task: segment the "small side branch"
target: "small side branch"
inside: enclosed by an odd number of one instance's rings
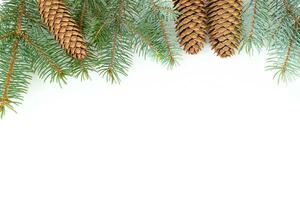
[[[6,105],[4,104],[9,102],[8,96],[8,93],[11,82],[11,81],[13,74],[15,64],[17,55],[17,50],[19,46],[19,41],[18,39],[14,42],[13,47],[11,53],[11,57],[9,62],[9,66],[5,81],[3,88],[2,97],[2,101],[0,101],[0,107]],[[5,105],[2,105],[3,104]]]
[[[15,30],[17,36],[21,35],[22,31],[22,21],[25,14],[25,1],[23,0],[20,2],[20,6],[18,12],[18,16],[17,20],[16,31]]]
[[[108,66],[107,72],[110,78],[113,83],[115,81],[114,70],[116,62],[118,39],[118,30],[114,30],[114,32],[112,42],[111,58],[110,63]],[[123,17],[125,13],[125,4],[124,0],[119,0],[119,3],[118,14],[115,20],[117,25],[118,29],[121,29],[121,25],[123,24]]]
[[[83,0],[82,5],[82,6],[80,14],[79,24],[79,28],[82,29],[85,17],[87,10],[87,0]]]
[[[168,55],[171,65],[174,65],[175,63],[175,58],[172,51],[172,47],[169,37],[168,33],[165,26],[165,22],[162,20],[160,20],[160,27],[162,31],[164,39],[166,42],[168,53]]]
[[[165,21],[159,17],[159,20],[160,28],[162,32],[164,41],[165,41],[167,50],[168,52],[168,56],[170,64],[173,65],[175,64],[175,56],[173,55],[171,41],[169,37],[168,30],[167,32]],[[157,13],[157,15],[162,11],[161,9],[154,0],[150,0],[151,6],[151,10],[152,8],[153,12]]]
[[[142,32],[138,31],[132,27],[133,26],[129,23],[126,23],[127,28],[135,35],[139,37],[149,48],[155,50],[153,51],[158,52],[156,48],[154,47],[152,43]]]
[[[253,15],[251,21],[251,28],[249,33],[248,38],[250,41],[254,38],[253,37],[255,30],[256,19],[257,11],[257,0],[254,0],[253,3],[254,4],[253,7]]]
[[[101,36],[101,31],[110,23],[113,21],[109,18],[107,18],[98,29],[94,34],[93,32],[93,42],[95,42],[95,41],[99,36],[100,34]]]
[[[293,50],[296,40],[296,34],[299,29],[298,24],[298,22],[295,22],[294,26],[294,30],[292,34],[289,39],[287,50],[285,55],[284,58],[283,64],[280,66],[279,71],[273,76],[279,76],[279,80],[284,78],[288,70],[290,64],[290,60],[292,55]]]
[[[271,38],[273,39],[277,36],[279,32],[282,27],[283,21],[284,23],[285,18],[283,18],[279,21],[281,22],[278,22],[278,25],[272,34]]]
[[[287,51],[285,57],[284,62],[281,67],[280,72],[281,70],[281,74],[285,74],[285,73],[287,70],[289,63],[289,61],[291,54],[294,43],[294,39],[292,37],[289,42]]]
[[[108,72],[109,76],[113,79],[111,80],[114,81],[113,70],[115,63],[116,57],[117,41],[117,32],[114,33],[112,48],[111,55],[111,61],[108,67]]]
[[[165,7],[164,7],[157,5],[157,3],[153,0],[151,0],[152,9],[156,11],[157,12],[165,12],[171,14],[176,14],[176,13],[173,9]]]
[[[291,16],[295,21],[298,21],[300,19],[297,15],[294,9],[291,4],[290,4],[288,0],[283,0],[283,4],[285,9],[286,9],[287,14]]]
[[[0,36],[0,40],[4,40],[16,34],[14,33],[16,32],[9,32]]]
[[[40,56],[46,60],[49,64],[57,73],[58,74],[62,77],[64,76],[63,70],[56,64],[55,63],[48,55],[45,51],[44,51],[36,44],[31,40],[27,34],[22,34],[21,37],[28,45],[29,43],[29,46],[33,47]]]
[[[10,85],[13,77],[14,69],[17,57],[17,51],[19,47],[19,44],[20,40],[18,37],[21,35],[22,31],[22,23],[23,17],[25,13],[25,1],[23,0],[20,3],[18,10],[18,14],[17,18],[16,29],[14,33],[18,36],[15,40],[12,47],[11,56],[9,62],[8,70],[6,76],[0,100],[0,112],[2,113],[5,106],[9,104],[10,102],[9,97],[8,99]]]

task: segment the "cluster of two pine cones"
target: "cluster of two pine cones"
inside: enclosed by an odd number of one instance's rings
[[[187,53],[192,54],[198,54],[203,48],[206,40],[206,36],[208,33],[209,40],[213,50],[221,57],[229,57],[235,54],[235,52],[238,48],[240,40],[242,17],[242,0],[173,0],[174,5],[179,14],[176,24],[177,32],[180,44]]]

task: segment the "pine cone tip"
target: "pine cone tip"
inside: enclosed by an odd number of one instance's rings
[[[242,0],[212,0],[207,4],[208,16],[208,29],[209,37],[212,48],[217,54],[219,56],[223,58],[229,57],[234,55],[238,48],[240,43],[240,39],[242,19]]]
[[[175,9],[179,12],[179,15],[176,22],[176,28],[179,42],[183,49],[189,54],[194,55],[198,53],[203,49],[205,41],[206,33],[205,34],[206,26],[206,17],[204,0],[192,0],[194,1],[186,0],[173,0],[174,5]]]

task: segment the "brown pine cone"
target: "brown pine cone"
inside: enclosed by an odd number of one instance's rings
[[[206,17],[204,0],[173,0],[175,8],[179,13],[179,15],[176,23],[176,27],[179,40],[180,44],[187,53],[192,54],[196,54],[203,49],[205,41],[206,33],[205,34],[206,26]]]
[[[240,43],[241,32],[242,14],[242,0],[210,0],[207,5],[208,15],[208,23],[209,37],[212,48],[220,57],[229,57],[235,54],[235,52],[238,48]]]
[[[75,21],[72,18],[70,13],[67,9],[65,5],[62,0],[39,0],[39,10],[42,18],[44,22],[48,27],[50,32],[54,35],[55,39],[59,42],[62,48],[70,55],[74,58],[79,60],[83,60],[86,56],[87,52],[86,44],[79,28]]]

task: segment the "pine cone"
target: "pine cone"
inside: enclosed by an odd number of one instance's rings
[[[192,54],[197,54],[201,50],[202,50],[204,46],[206,33],[205,34],[206,26],[206,17],[204,0],[173,0],[175,8],[179,13],[179,15],[176,23],[176,27],[179,40],[180,44],[187,53]]]
[[[87,51],[86,45],[80,30],[77,24],[72,18],[70,13],[67,9],[65,5],[62,0],[39,0],[39,10],[42,18],[44,22],[48,27],[50,32],[54,35],[55,39],[59,42],[62,48],[70,55],[75,59],[82,60],[86,57]]]
[[[242,0],[210,0],[207,6],[208,14],[208,25],[210,42],[214,51],[221,57],[229,57],[235,54],[235,52],[238,48],[240,43],[240,35],[242,19]]]

